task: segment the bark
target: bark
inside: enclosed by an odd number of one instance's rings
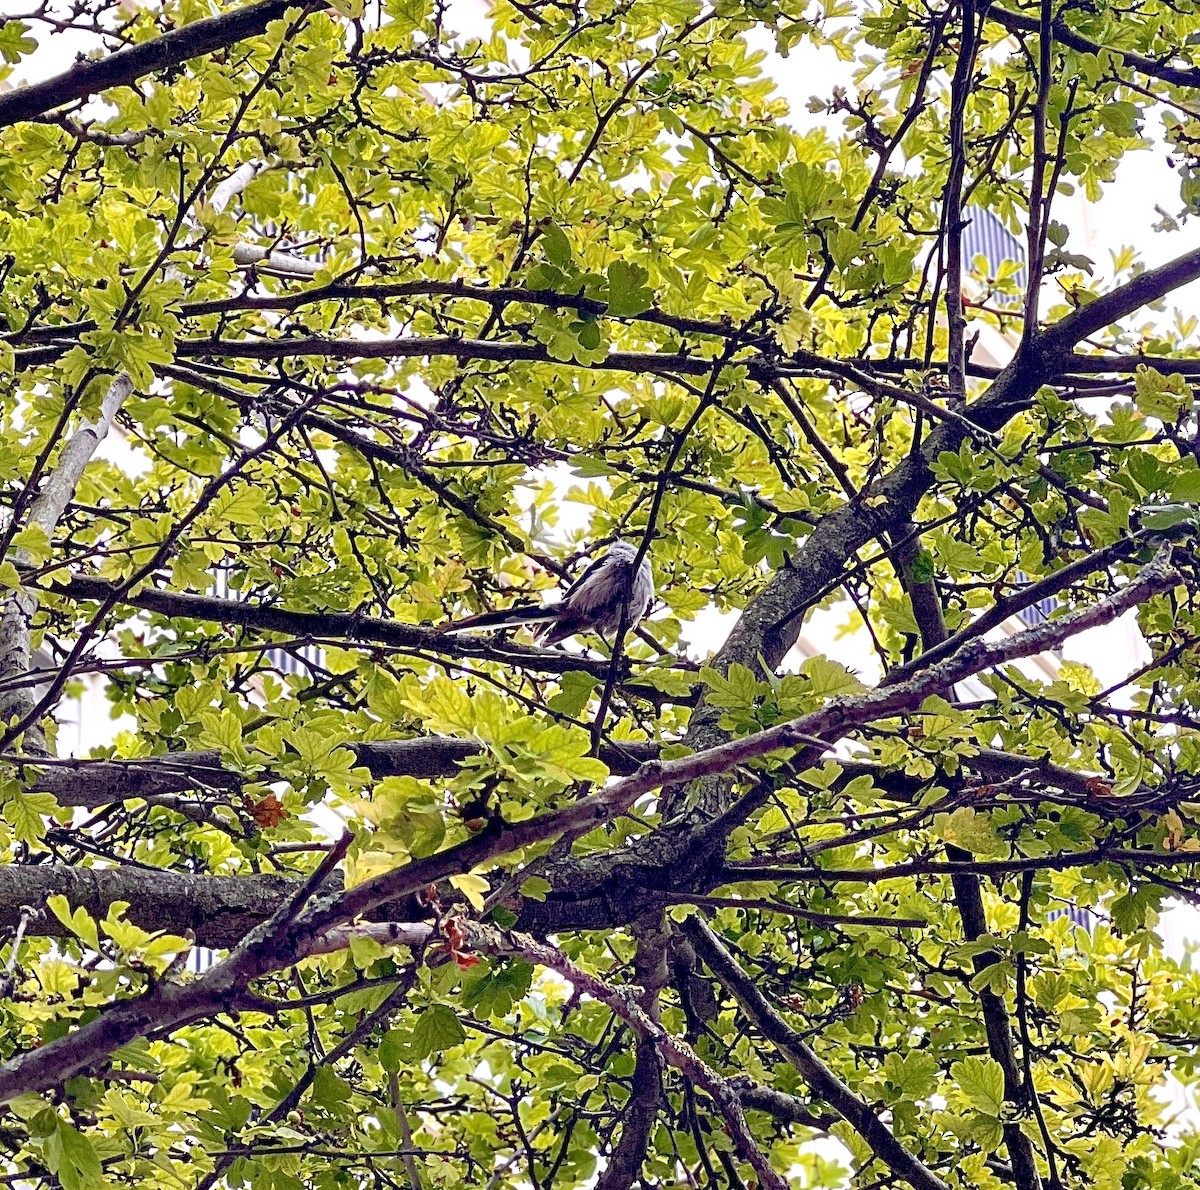
[[[144,929],[185,935],[190,931],[199,946],[230,948],[270,917],[299,885],[297,878],[283,875],[207,876],[129,866],[109,868],[86,868],[62,864],[0,866],[0,929],[14,929],[21,918],[22,906],[43,907],[49,895],[65,895],[73,907],[82,907],[95,918],[103,918],[114,901],[129,902],[127,918]],[[26,927],[29,936],[61,936],[67,932],[50,911],[41,908]],[[340,873],[333,878],[330,890],[341,889]]]
[[[1099,44],[1071,30],[1063,19],[1056,19],[1052,26],[1054,39],[1071,48],[1090,56],[1111,53],[1138,72],[1174,85],[1193,89],[1200,86],[1200,70],[1195,67],[1179,67],[1121,48]],[[1001,25],[1014,34],[1027,33],[1038,34],[1040,23],[1038,17],[993,6],[986,8],[987,19]]]
[[[120,407],[132,392],[132,381],[123,373],[112,382],[102,402],[97,421],[82,423],[61,450],[56,466],[29,507],[28,525],[40,527],[49,539],[72,497],[84,469],[107,434]],[[39,606],[37,591],[23,585],[10,593],[0,613],[0,683],[27,675],[30,669],[30,647],[32,623]],[[12,721],[20,722],[32,713],[36,700],[33,687],[18,687],[0,691],[0,725]],[[48,748],[40,725],[31,724],[24,733],[26,750],[34,754],[46,754]],[[18,567],[27,566],[31,559],[27,550],[17,549],[10,560]]]
[[[638,1004],[630,989],[614,987],[580,968],[555,947],[523,934],[500,931],[493,927],[471,922],[466,924],[466,935],[473,949],[483,953],[516,955],[535,965],[546,967],[562,975],[577,989],[603,1004],[628,1025],[641,1041],[653,1047],[662,1061],[680,1071],[688,1081],[711,1098],[740,1156],[754,1169],[759,1185],[767,1190],[788,1190],[788,1183],[771,1165],[747,1127],[740,1098],[732,1083],[710,1067],[686,1043],[669,1032]]]
[[[238,791],[248,779],[242,774],[223,767],[218,751],[172,753],[132,761],[64,760],[42,767],[31,785],[34,790],[52,793],[60,805],[93,808],[131,799],[146,799],[170,806],[175,803],[172,795],[190,791]],[[462,762],[483,752],[484,746],[475,740],[446,737],[420,737],[412,739],[347,744],[358,764],[368,769],[373,777],[404,776],[432,779],[454,776]],[[628,775],[659,754],[657,743],[628,741],[601,746],[600,757],[617,776]],[[269,767],[254,780],[267,783],[274,778]],[[28,768],[38,767],[33,757]]]
[[[622,1111],[620,1136],[596,1185],[596,1190],[629,1190],[639,1175],[647,1153],[651,1134],[663,1097],[663,1061],[658,1048],[650,1037],[643,1037],[637,1044],[630,1096]],[[635,982],[641,990],[639,1001],[646,1014],[656,1024],[660,1023],[659,997],[667,976],[666,957],[668,946],[668,934],[661,915],[655,914],[651,919],[635,924],[638,943],[634,966]]]
[[[130,86],[149,73],[167,69],[263,33],[271,22],[282,18],[289,8],[301,8],[306,5],[279,0],[265,1],[213,17],[199,20],[163,35],[97,59],[82,61],[48,80],[15,89],[0,96],[0,127],[35,118],[54,109],[118,86]]]
[[[190,619],[281,634],[300,639],[373,642],[399,649],[433,653],[456,660],[479,658],[554,674],[581,671],[603,678],[608,674],[610,662],[564,651],[448,635],[432,629],[352,613],[295,611],[268,604],[169,591],[146,587],[130,592],[99,578],[76,577],[63,585],[44,590],[78,601],[117,602],[173,618]]]
[[[1028,1093],[1017,1058],[1012,1027],[1003,997],[988,985],[977,992],[990,1056],[1003,1069],[1004,1097],[1011,1110],[1019,1115],[1025,1114]],[[909,595],[924,648],[931,651],[948,646],[949,638],[945,623],[941,599],[934,582],[913,582],[911,570],[917,555],[917,538],[906,532],[906,545],[897,549],[902,581]],[[951,875],[951,886],[966,940],[973,943],[988,933],[980,876],[962,869]],[[1015,1185],[1021,1190],[1040,1190],[1041,1184],[1032,1143],[1022,1129],[1020,1119],[1005,1119],[1002,1129],[1012,1165]],[[979,976],[1001,960],[997,952],[988,952],[972,958],[973,971]],[[954,846],[946,846],[948,859],[966,869],[976,860],[970,852]]]
[[[834,699],[819,710],[749,736],[729,740],[676,759],[647,762],[631,775],[563,808],[517,824],[502,826],[494,833],[369,880],[349,891],[332,912],[328,925],[366,913],[429,882],[422,874],[427,868],[436,871],[457,852],[463,857],[459,871],[542,839],[560,835],[571,838],[623,813],[643,794],[705,778],[716,778],[772,752],[816,743],[823,749],[858,727],[914,708],[931,694],[947,694],[957,682],[998,664],[1045,651],[1080,631],[1111,620],[1155,594],[1173,588],[1181,579],[1171,566],[1169,545],[1140,574],[1107,600],[1048,621],[1017,636],[994,642],[976,640],[907,681],[882,685],[863,694]],[[620,905],[628,889],[629,871],[619,867],[620,856],[605,855],[602,860],[618,871],[622,886],[612,899]],[[674,872],[662,868],[646,873],[652,888],[670,880]]]

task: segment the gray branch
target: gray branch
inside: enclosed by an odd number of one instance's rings
[[[105,437],[118,411],[133,389],[132,380],[122,373],[111,384],[103,400],[97,421],[82,423],[64,446],[55,467],[30,505],[27,525],[40,527],[49,540],[72,497],[84,469]],[[23,585],[9,595],[0,614],[0,682],[25,675],[29,672],[31,659],[30,646],[32,623],[39,606],[38,593]],[[24,720],[36,706],[34,691],[27,687],[0,693],[0,723]],[[44,754],[47,750],[45,738],[39,725],[31,724],[25,731],[25,748],[31,752]],[[16,549],[11,560],[17,567],[28,566],[31,560],[28,550]]]
[[[457,660],[480,659],[556,674],[580,670],[604,679],[609,674],[609,660],[491,640],[452,636],[430,629],[353,613],[297,611],[258,602],[246,602],[188,593],[173,592],[147,587],[129,593],[99,578],[76,577],[60,587],[46,588],[46,592],[79,601],[105,602],[114,598],[123,604],[174,618],[185,618],[302,638],[374,642],[400,649],[427,652]]]
[[[183,935],[190,931],[199,945],[224,949],[235,945],[253,929],[269,918],[299,885],[297,878],[283,875],[209,876],[132,866],[105,868],[84,868],[61,864],[0,866],[0,930],[15,930],[25,905],[37,909],[26,930],[29,936],[62,936],[67,932],[58,920],[44,908],[48,895],[64,894],[73,907],[82,907],[93,917],[103,919],[113,901],[129,902],[128,918],[144,929]],[[341,879],[338,873],[331,888],[340,889]]]
[[[32,788],[52,793],[60,805],[94,808],[125,800],[140,799],[170,805],[173,795],[196,790],[238,791],[248,780],[243,774],[224,767],[218,751],[203,751],[173,753],[129,761],[72,759],[39,764],[41,758],[31,757],[25,766],[37,771]],[[420,737],[411,739],[347,744],[359,765],[368,769],[373,777],[404,776],[432,779],[454,776],[463,761],[481,754],[485,746],[474,740],[449,737]],[[659,746],[651,742],[629,741],[601,746],[600,757],[614,774],[625,777],[658,754]],[[273,776],[269,766],[254,779],[269,782]]]

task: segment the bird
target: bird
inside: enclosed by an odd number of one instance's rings
[[[455,621],[439,628],[444,633],[522,625],[535,625],[535,639],[539,644],[553,645],[580,633],[593,631],[605,636],[637,627],[649,609],[655,594],[651,565],[647,555],[638,562],[639,547],[623,540],[616,540],[605,554],[590,564],[558,602],[547,605],[524,604]]]

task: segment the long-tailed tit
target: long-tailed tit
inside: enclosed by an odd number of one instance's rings
[[[604,635],[615,634],[622,627],[630,631],[639,624],[649,609],[655,594],[651,566],[647,556],[634,569],[639,547],[619,539],[573,583],[561,600],[548,606],[525,604],[456,621],[441,628],[444,633],[519,625],[538,625],[534,637],[542,644],[554,644],[584,631],[594,631]]]

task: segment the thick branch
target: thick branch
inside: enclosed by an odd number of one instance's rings
[[[927,436],[919,452],[913,452],[849,503],[823,517],[790,564],[777,571],[761,592],[749,603],[711,664],[722,672],[735,662],[757,671],[763,663],[773,673],[798,638],[805,612],[836,585],[847,564],[864,545],[912,521],[920,501],[934,482],[932,464],[943,451],[957,452],[969,435],[962,422],[946,420]],[[1069,370],[1078,357],[1071,353],[1078,341],[1200,275],[1200,249],[1136,277],[1030,339],[1018,356],[1001,371],[984,395],[966,407],[966,415],[984,429],[996,431],[1027,407],[1040,386]],[[686,743],[697,748],[708,747],[725,735],[717,725],[721,713],[702,704],[693,715]],[[720,782],[709,782],[699,796],[697,813],[710,819],[727,809],[728,788]]]
[[[1026,1104],[1026,1089],[1017,1060],[1013,1033],[1004,999],[989,986],[983,986],[978,992],[990,1056],[1001,1066],[1004,1078],[1004,1097],[1013,1112],[1022,1112]],[[933,581],[917,582],[912,577],[919,538],[906,534],[906,544],[897,551],[902,567],[902,579],[909,593],[924,648],[928,651],[951,647],[944,619],[941,598]],[[967,942],[975,942],[988,931],[979,875],[968,871],[951,875],[951,884]],[[1019,1120],[1005,1118],[1003,1130],[1017,1186],[1022,1190],[1040,1190],[1041,1185],[1031,1141],[1022,1130]],[[979,976],[1001,960],[997,952],[973,956],[973,969]],[[947,854],[952,861],[968,864],[975,858],[969,851],[948,845]]]
[[[95,869],[50,864],[31,866],[10,865],[0,869],[0,930],[14,930],[20,922],[23,907],[43,905],[47,896],[61,892],[95,918],[103,918],[114,901],[129,902],[128,918],[145,929],[179,933],[191,930],[198,945],[220,949],[231,947],[272,914],[299,883],[295,877],[267,873],[228,877],[127,867]],[[840,883],[875,884],[896,880],[969,873],[998,878],[1034,871],[1081,869],[1108,863],[1148,870],[1200,864],[1197,853],[1099,848],[1040,857],[999,860],[976,859],[966,864],[919,858],[883,868],[838,869],[757,862],[733,863],[710,874],[709,885],[773,880],[783,884],[812,884],[826,889]],[[556,925],[556,929],[591,928],[603,923],[610,928],[624,920],[622,907],[615,907],[604,922],[578,914]],[[44,913],[29,922],[28,936],[63,937],[67,931],[56,918]],[[456,853],[438,878],[465,870]],[[324,891],[333,897],[341,891],[341,877],[335,874]],[[402,903],[395,910],[396,915],[416,912],[412,904]],[[323,938],[340,927],[326,926]]]
[[[114,87],[131,85],[147,74],[177,66],[185,62],[263,33],[270,22],[283,18],[289,8],[303,8],[304,4],[280,0],[265,1],[214,17],[202,19],[160,36],[98,59],[86,60],[47,80],[16,89],[0,96],[0,127],[34,118],[60,106],[80,100]]]
[[[102,402],[98,420],[81,424],[62,449],[55,467],[30,505],[27,524],[40,528],[49,540],[73,495],[84,469],[107,434],[115,416],[132,391],[132,380],[122,373],[111,384]],[[32,622],[40,604],[35,589],[23,586],[9,594],[0,613],[0,682],[27,674],[30,667],[30,645]],[[0,725],[13,720],[20,722],[32,716],[35,700],[33,689],[19,687],[0,692]],[[47,747],[40,726],[31,723],[25,733],[25,746],[30,752],[44,753]],[[17,567],[30,563],[29,552],[18,548],[11,559]]]
[[[1054,359],[1056,355],[1070,351],[1084,339],[1103,330],[1152,302],[1200,277],[1200,247],[1153,269],[1149,269],[1077,310],[1041,333],[1034,342],[1049,362],[1051,372],[1070,371],[1083,357],[1069,355],[1061,359]]]
[[[640,1173],[648,1152],[651,1135],[663,1097],[663,1060],[653,1038],[643,1037],[637,1045],[629,1099],[622,1109],[620,1137],[610,1153],[605,1169],[596,1185],[596,1190],[630,1190]],[[661,914],[653,913],[633,926],[638,940],[634,963],[634,977],[638,988],[640,1005],[649,1019],[660,1026],[660,993],[668,974],[666,959],[668,940],[666,926]]]
[[[739,1095],[730,1082],[707,1065],[685,1042],[671,1034],[640,1007],[629,990],[614,987],[579,967],[558,950],[527,935],[501,931],[489,926],[467,923],[467,936],[473,948],[486,953],[518,955],[528,962],[554,970],[569,980],[574,987],[604,1004],[629,1026],[639,1037],[650,1043],[662,1058],[710,1096],[724,1119],[727,1128],[740,1154],[754,1169],[760,1186],[773,1190],[787,1190],[787,1182],[771,1166],[746,1125]]]
[[[784,1122],[810,1128],[820,1132],[827,1132],[840,1117],[836,1113],[816,1111],[808,1102],[775,1088],[756,1084],[742,1085],[741,1080],[733,1080],[744,1108],[762,1111]]]
[[[676,759],[646,763],[636,773],[566,807],[517,824],[505,825],[489,838],[475,840],[369,880],[349,891],[340,903],[329,906],[327,925],[332,925],[411,892],[438,877],[424,875],[427,868],[436,873],[456,851],[463,855],[460,870],[548,837],[586,831],[628,810],[640,796],[666,786],[681,786],[698,778],[720,775],[775,751],[815,743],[832,744],[859,726],[915,708],[930,694],[949,692],[957,682],[988,668],[1047,650],[1087,628],[1106,623],[1155,594],[1173,588],[1181,578],[1169,564],[1169,546],[1121,590],[1101,603],[1077,610],[999,642],[972,641],[950,657],[906,681],[882,686],[863,694],[831,700],[825,707],[789,722]]]
[[[1003,1071],[1004,1098],[1011,1110],[1022,1115],[1027,1111],[1027,1095],[1034,1092],[1025,1085],[1017,1057],[1012,1027],[1004,1000],[988,985],[978,991],[989,1053]],[[964,936],[968,942],[974,942],[988,933],[986,916],[979,877],[964,871],[951,876],[955,901],[962,921]],[[1005,1120],[1003,1131],[1013,1169],[1015,1183],[1020,1190],[1040,1190],[1041,1182],[1035,1162],[1032,1143],[1017,1120]],[[1002,959],[998,953],[991,951],[973,956],[972,966],[978,976]],[[947,848],[947,854],[969,863],[975,858],[969,853],[957,848]]]
[[[630,1190],[641,1170],[649,1150],[650,1140],[662,1096],[662,1064],[658,1050],[650,1040],[643,1040],[637,1046],[629,1099],[622,1109],[620,1137],[596,1186],[596,1190]]]
[[[236,790],[246,783],[245,775],[224,767],[218,751],[179,752],[133,760],[63,760],[42,767],[32,788],[52,793],[60,805],[93,808],[135,798],[153,799],[196,789]],[[408,776],[424,779],[454,776],[462,762],[485,751],[479,741],[449,737],[420,737],[402,740],[347,743],[358,764],[368,769],[373,777]],[[613,774],[624,776],[636,771],[639,765],[657,756],[660,747],[653,742],[627,741],[617,744],[602,744],[599,755]],[[254,779],[269,782],[273,777],[269,768]],[[29,758],[28,767],[37,767],[39,758]]]
[[[1088,355],[1075,353],[1070,358],[1068,370],[1072,373],[1080,373],[1092,375],[1109,375],[1132,374],[1142,367],[1167,375],[1177,374],[1187,376],[1200,375],[1200,359],[1184,359],[1137,354],[1133,355]]]
[[[1061,18],[1054,21],[1052,27],[1055,40],[1087,55],[1096,56],[1111,52],[1128,66],[1146,75],[1177,86],[1192,88],[1200,87],[1200,69],[1193,67],[1177,67],[1132,51],[1094,42],[1070,29]],[[985,8],[987,19],[994,21],[1013,33],[1038,33],[1039,21],[1037,17],[992,6]]]
[[[29,936],[62,936],[65,931],[58,919],[43,909],[49,895],[64,894],[72,906],[81,907],[98,920],[104,918],[113,901],[129,902],[128,918],[145,930],[184,934],[191,931],[199,945],[224,949],[235,945],[254,928],[270,917],[298,886],[297,878],[279,875],[212,876],[135,867],[92,868],[49,864],[0,866],[0,929],[14,929],[25,905],[40,909],[27,928]],[[338,875],[335,888],[341,889],[341,879]]]

